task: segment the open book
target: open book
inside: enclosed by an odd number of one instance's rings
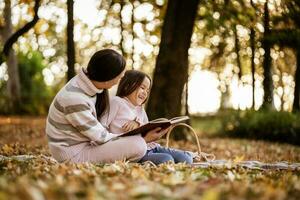
[[[144,137],[148,132],[158,127],[162,128],[163,129],[170,127],[172,125],[177,124],[184,121],[188,120],[190,118],[187,116],[178,116],[180,117],[175,117],[171,119],[161,118],[156,119],[148,122],[148,123],[141,126],[135,129],[125,133],[122,135],[119,136],[121,137],[133,135],[140,134]]]

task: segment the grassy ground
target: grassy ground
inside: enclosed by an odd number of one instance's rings
[[[293,171],[268,170],[268,171],[246,169],[235,167],[201,169],[180,164],[167,164],[156,167],[146,164],[142,165],[123,162],[117,162],[113,164],[58,164],[44,157],[49,155],[44,129],[45,125],[45,118],[21,117],[0,117],[0,155],[8,156],[28,154],[37,156],[26,161],[6,160],[0,161],[0,200],[5,199],[119,199],[204,199],[212,200],[217,199],[300,199],[300,169]],[[208,122],[193,125],[199,133],[202,150],[209,153],[214,153],[217,159],[238,160],[258,160],[264,162],[277,162],[281,161],[300,162],[300,147],[284,144],[247,140],[212,137],[207,137],[207,133],[211,133],[214,128],[218,129],[218,122]],[[195,151],[196,147],[193,141],[187,142],[176,142],[172,141],[170,146]]]
[[[216,136],[222,129],[222,123],[220,119],[220,117],[210,116],[208,117],[192,117],[191,120],[191,124],[192,126],[199,134],[207,137],[212,136]]]

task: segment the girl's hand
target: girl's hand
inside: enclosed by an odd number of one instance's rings
[[[122,129],[126,132],[133,130],[139,127],[140,125],[138,122],[134,121],[129,121],[125,123],[122,127]]]
[[[170,127],[163,129],[162,130],[159,126],[158,128],[156,128],[148,132],[144,137],[144,139],[146,142],[147,143],[158,140],[159,139],[169,131]]]

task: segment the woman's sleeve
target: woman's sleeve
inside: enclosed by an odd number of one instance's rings
[[[69,105],[64,108],[65,112],[65,117],[67,120],[78,132],[87,137],[92,141],[94,141],[100,144],[104,143],[117,136],[116,134],[113,134],[108,131],[97,119],[93,114],[92,111],[91,107],[86,102],[78,100],[76,100],[76,104]]]

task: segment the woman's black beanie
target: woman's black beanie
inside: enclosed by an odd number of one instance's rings
[[[122,55],[111,49],[105,49],[103,50],[97,51],[91,58],[88,64],[87,69],[87,74],[89,78],[90,79],[96,81],[102,82],[111,80],[118,76],[125,68],[126,63],[125,60]]]

